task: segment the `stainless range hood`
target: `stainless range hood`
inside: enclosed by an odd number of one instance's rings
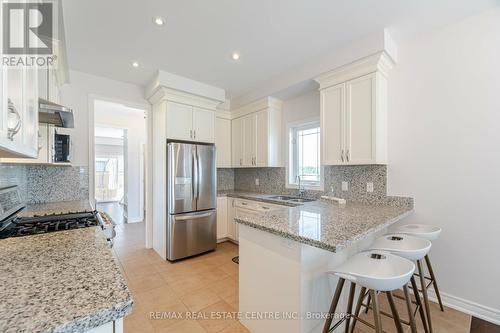
[[[49,101],[41,98],[39,98],[39,123],[43,123],[55,125],[57,127],[74,128],[74,122],[73,111],[69,108]]]

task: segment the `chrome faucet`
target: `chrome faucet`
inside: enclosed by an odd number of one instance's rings
[[[306,191],[305,189],[301,187],[301,176],[297,176],[298,182],[298,195],[299,197],[303,197],[305,195]]]

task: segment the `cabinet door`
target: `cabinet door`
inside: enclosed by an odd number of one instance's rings
[[[375,119],[375,73],[346,82],[346,149],[345,154],[347,163],[352,164],[368,164],[375,163],[374,149]]]
[[[243,158],[242,156],[243,162],[243,167],[252,167],[254,166],[256,147],[255,132],[255,127],[256,117],[253,113],[244,117],[243,118]]]
[[[234,199],[230,198],[228,198],[227,203],[227,237],[234,240],[235,238],[235,225],[234,218],[235,214]]]
[[[228,237],[227,208],[227,197],[218,197],[217,200],[217,239],[220,239]]]
[[[38,138],[39,134],[38,129],[39,125],[38,120],[38,68],[26,68],[25,81],[23,85],[25,89],[24,98],[25,98],[24,105],[25,105],[23,121],[23,143],[28,154],[34,157],[38,157]]]
[[[167,134],[167,138],[171,139],[184,140],[190,141],[193,140],[193,131],[192,127],[193,123],[193,107],[188,105],[172,102],[168,102],[167,105],[166,130]]]
[[[232,155],[231,153],[232,165],[234,167],[243,167],[243,118],[238,118],[231,121],[231,145]]]
[[[228,119],[220,118],[216,118],[215,123],[215,143],[217,151],[217,167],[224,167],[226,168],[231,167],[231,121]]]
[[[321,146],[322,148],[321,153],[322,165],[336,165],[344,163],[344,148],[345,144],[344,140],[345,136],[345,84],[341,84],[321,90]]]
[[[269,137],[269,111],[267,110],[256,112],[255,117],[255,131],[256,135],[255,139],[256,143],[255,148],[255,165],[260,167],[264,167],[268,166],[268,161]]]
[[[10,112],[6,109],[7,115],[6,119],[7,125],[7,131],[9,132],[13,130],[10,135],[11,150],[23,153],[23,131],[25,111],[25,89],[24,85],[26,72],[23,68],[9,68],[5,71],[6,75],[6,92],[7,102],[10,102],[16,112]]]
[[[193,137],[194,141],[200,142],[204,142],[213,143],[215,140],[214,134],[215,124],[215,112],[213,111],[195,107],[193,107]]]

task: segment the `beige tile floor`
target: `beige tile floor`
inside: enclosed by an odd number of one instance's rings
[[[180,262],[170,263],[163,260],[152,250],[144,248],[144,223],[118,225],[114,248],[134,299],[133,312],[125,318],[125,333],[172,332],[207,333],[236,333],[249,332],[234,318],[209,318],[212,312],[231,313],[238,311],[238,266],[230,260],[238,254],[238,246],[228,242],[219,244],[216,251]],[[436,304],[432,304],[434,333],[469,333],[470,316],[448,308],[442,313]],[[388,318],[383,318],[383,328],[388,332],[395,332],[393,322]],[[405,303],[397,301],[398,310],[403,318],[407,318]],[[373,332],[361,323],[357,325],[356,332]],[[380,296],[382,309],[389,309],[385,297]],[[177,318],[167,318],[161,312],[178,313]],[[372,313],[368,312],[367,319],[372,322]],[[160,312],[155,319],[149,316],[156,312]],[[186,313],[192,313],[191,318],[186,318]],[[424,332],[420,327],[419,332]]]

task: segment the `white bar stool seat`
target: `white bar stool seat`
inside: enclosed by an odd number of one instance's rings
[[[389,291],[396,290],[400,288],[409,281],[415,270],[414,263],[401,257],[385,251],[365,251],[357,254],[353,256],[331,273],[369,289],[380,291]]]
[[[391,253],[402,257],[412,261],[415,261],[423,259],[431,249],[432,244],[428,239],[419,238],[404,234],[387,234],[375,240],[375,242],[369,247],[373,250],[382,251],[387,251]]]
[[[407,296],[407,306],[409,318],[412,324],[412,332],[416,332],[415,320],[411,309],[410,298],[407,284],[414,274],[415,269],[415,265],[412,261],[385,251],[367,251],[356,254],[350,258],[343,264],[330,273],[336,275],[339,279],[324,327],[323,328],[323,333],[327,333],[336,329],[344,320],[340,320],[331,327],[334,315],[346,280],[351,281],[345,320],[346,322],[345,333],[349,330],[353,331],[356,321],[360,321],[369,326],[375,329],[376,333],[383,333],[382,328],[378,297],[378,292],[384,292],[387,296],[398,333],[403,333],[401,321],[393,299],[392,291],[402,288]],[[368,294],[370,295],[373,303],[374,325],[359,317],[359,312],[363,299]],[[358,284],[361,288],[355,313],[352,313],[353,302],[356,286]],[[351,317],[355,319],[350,327]]]
[[[432,241],[438,238],[442,230],[440,227],[430,225],[422,224],[409,224],[405,225],[399,226],[393,230],[396,233],[401,233],[406,234],[425,239]]]
[[[422,260],[426,258],[431,248],[432,244],[429,240],[402,233],[393,233],[382,236],[375,240],[371,247],[371,251],[387,251],[391,253],[416,262],[421,286],[421,290],[424,302],[422,303],[425,307],[425,315],[424,315],[421,302],[417,296],[419,292],[419,289],[413,276],[410,279],[415,296],[422,321],[426,332],[433,333],[432,325],[431,314],[427,291],[427,285],[425,281],[424,272],[422,266]]]

